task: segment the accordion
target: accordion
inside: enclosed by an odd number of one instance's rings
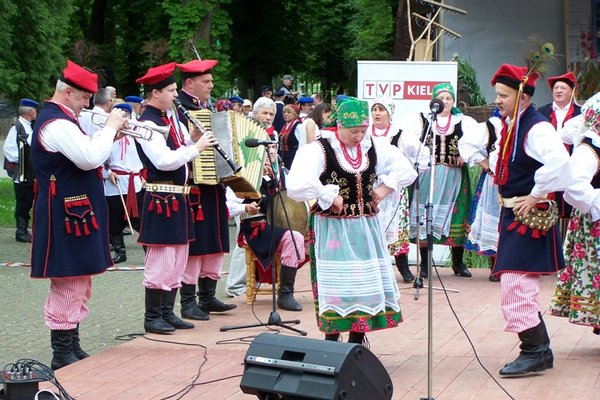
[[[235,163],[242,166],[241,171],[236,174],[222,157],[211,146],[203,151],[192,162],[193,177],[194,183],[209,185],[223,184],[229,186],[239,198],[261,199],[260,187],[262,179],[266,153],[264,149],[260,147],[249,148],[244,145],[244,141],[248,138],[255,138],[261,140],[270,140],[267,131],[255,121],[248,119],[242,114],[231,111],[226,111],[213,113],[208,110],[196,110],[189,113],[202,124],[206,129],[212,131],[223,149]]]

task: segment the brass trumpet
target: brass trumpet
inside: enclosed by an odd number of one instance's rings
[[[162,127],[160,126],[151,126],[138,121],[134,119],[128,119],[127,124],[128,128],[124,128],[119,131],[122,134],[145,140],[151,140],[153,133],[158,133],[166,137],[169,133],[169,126]],[[84,109],[80,113],[87,113],[91,114],[91,123],[100,127],[104,127],[109,114],[98,113],[92,110]]]

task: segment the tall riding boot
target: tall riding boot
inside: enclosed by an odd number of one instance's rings
[[[454,274],[463,277],[471,277],[472,275],[463,263],[464,247],[460,246],[451,248],[452,262],[452,267]]]
[[[405,283],[409,283],[414,281],[415,277],[410,270],[408,260],[408,254],[400,254],[395,257],[396,266],[400,273]]]
[[[226,304],[222,302],[215,297],[216,291],[217,281],[207,277],[198,279],[198,296],[199,300],[198,305],[200,309],[206,313],[213,312],[225,312],[233,309],[238,306],[234,304]]]
[[[541,312],[537,314],[539,315],[540,323],[542,326],[543,350],[545,358],[546,366],[547,369],[553,368],[553,363],[554,359],[552,350],[550,348],[550,340]]]
[[[31,234],[28,231],[28,219],[20,215],[16,215],[16,229],[15,238],[17,242],[30,243],[32,240]]]
[[[164,334],[174,332],[176,329],[162,318],[162,300],[164,293],[164,291],[160,289],[155,289],[145,288],[145,310],[144,327],[145,331],[151,333]]]
[[[51,330],[51,345],[53,352],[53,356],[51,362],[51,369],[56,370],[76,362],[80,359],[73,353],[73,339],[74,329],[69,330]]]
[[[127,259],[126,254],[126,250],[123,233],[119,233],[111,236],[112,245],[115,252],[115,256],[113,257],[113,261],[115,264],[125,262]]]
[[[521,347],[520,355],[512,362],[505,365],[498,373],[503,376],[518,376],[525,375],[531,372],[545,371],[546,367],[546,357],[544,353],[544,337],[545,327],[541,322],[536,326],[518,334],[521,341],[520,349]]]
[[[491,256],[490,259],[490,265],[491,263],[490,270],[490,274],[488,278],[490,282],[500,282],[500,276],[496,274],[492,274],[491,272],[493,269],[495,264],[496,258],[496,256]]]
[[[365,336],[365,333],[361,332],[350,332],[348,340],[348,343],[352,343],[363,344]]]
[[[421,247],[419,248],[420,256],[420,268],[421,270],[419,275],[422,278],[428,279],[428,252],[427,247]]]
[[[297,268],[288,267],[288,266],[281,265],[280,271],[277,304],[278,308],[290,311],[302,311],[302,307],[295,299],[293,295],[294,291],[294,286]]]
[[[162,304],[161,309],[162,313],[162,317],[168,324],[172,326],[176,329],[190,329],[195,328],[193,324],[182,320],[174,314],[173,310],[176,297],[178,289],[176,288],[169,291],[165,291],[162,298]]]
[[[80,360],[89,357],[89,354],[84,351],[81,347],[80,345],[79,328],[79,323],[76,328],[75,327],[74,332],[72,336],[72,343],[73,351],[76,357]]]
[[[196,302],[196,285],[190,285],[182,283],[180,294],[181,312],[182,318],[202,321],[209,320],[209,315],[202,311],[198,306]]]

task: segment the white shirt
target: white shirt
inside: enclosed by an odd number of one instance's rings
[[[556,131],[560,130],[563,126],[564,121],[567,114],[571,105],[570,101],[564,108],[560,108],[555,102],[553,102],[552,107],[555,114],[557,125]]]
[[[135,139],[129,136],[125,136],[113,143],[108,163],[108,168],[103,168],[103,174],[105,181],[105,192],[106,196],[113,196],[121,194],[127,194],[129,186],[129,175],[117,175],[118,181],[118,187],[109,180],[109,176],[113,169],[125,172],[131,172],[136,174],[134,177],[135,191],[137,194],[142,188],[142,180],[138,173],[143,169],[143,165],[140,159],[136,148]],[[118,191],[120,187],[121,192]]]
[[[593,221],[600,219],[600,189],[594,189],[590,182],[599,169],[598,160],[595,152],[588,145],[578,145],[574,150],[570,160],[570,164],[573,175],[573,180],[565,192],[564,199],[570,204],[584,213],[589,213]],[[584,135],[596,141],[595,145],[600,147],[599,135],[592,131],[587,131]]]
[[[477,129],[471,129],[463,132],[463,135],[458,144],[459,151],[461,158],[471,166],[478,164],[488,158],[487,148],[489,137],[486,121],[478,124]],[[500,132],[502,129],[502,123],[499,117],[491,117],[489,120],[495,128],[495,132]],[[496,148],[498,148],[498,136],[497,134],[496,144]]]
[[[329,209],[334,199],[339,194],[339,186],[331,184],[323,185],[319,178],[325,167],[325,157],[319,142],[313,142],[299,149],[295,157],[294,162],[286,180],[288,196],[297,201],[317,200],[322,209]],[[373,138],[373,142],[376,148],[377,158],[376,173],[380,182],[392,189],[397,191],[401,188],[409,185],[417,178],[417,172],[413,169],[408,160],[397,147],[391,145],[386,138]],[[345,159],[339,142],[332,131],[324,130],[322,134],[323,138],[329,139],[332,147],[342,167],[350,171],[360,171],[366,168],[368,160],[367,153],[371,147],[371,136],[366,134],[360,144],[363,155],[362,162],[358,169],[353,169]]]
[[[398,147],[407,158],[413,166],[417,165],[418,170],[421,172],[429,169],[430,153],[429,148],[420,142],[420,136],[415,134],[415,130],[411,130],[407,131],[403,131],[398,141]],[[375,137],[385,137],[390,141],[393,136],[401,129],[398,124],[394,124],[390,125],[389,129],[380,129],[371,124],[367,130],[367,135],[372,135],[375,130]]]
[[[19,149],[17,141],[17,130],[14,124],[9,130],[7,136],[5,140],[3,149],[5,157],[9,162],[14,163],[19,163]],[[24,118],[20,116],[18,120],[24,128],[25,132],[27,135],[27,143],[31,146],[32,127],[31,122]]]
[[[179,169],[182,165],[186,165],[186,183],[189,176],[189,169],[186,164],[195,157],[199,155],[199,151],[191,139],[185,124],[179,121],[179,126],[184,135],[185,145],[173,151],[169,148],[165,137],[159,134],[153,134],[151,140],[136,139],[139,144],[148,158],[157,169],[165,171],[173,171]],[[146,120],[142,122],[149,126],[158,126],[151,121]],[[167,118],[171,119],[172,111],[168,109],[167,114]]]
[[[531,128],[527,134],[524,145],[526,154],[537,161],[543,164],[540,168],[536,170],[534,178],[535,184],[530,194],[536,197],[542,197],[548,193],[565,190],[571,182],[573,176],[569,164],[569,155],[563,143],[553,127],[549,122],[544,121],[536,124]],[[490,168],[494,172],[501,148],[490,157]],[[501,130],[496,130],[499,141],[501,138]],[[506,124],[511,123],[506,117]]]
[[[106,126],[99,131],[93,138],[83,133],[76,124],[64,119],[56,119],[46,124],[39,133],[39,140],[44,149],[50,152],[58,152],[62,154],[70,160],[79,168],[83,170],[91,170],[96,168],[103,164],[109,155],[116,132],[113,128]],[[74,113],[66,106],[61,104],[62,107],[74,117]]]
[[[95,106],[91,111],[95,113],[102,114],[100,115],[95,115],[90,112],[84,112],[80,113],[79,119],[79,123],[83,131],[92,137],[99,131],[102,129],[97,123],[103,123],[108,116],[108,114],[101,107]],[[92,122],[94,120],[96,124]]]

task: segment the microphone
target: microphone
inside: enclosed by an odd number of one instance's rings
[[[266,146],[273,144],[277,144],[278,142],[277,141],[267,140],[262,140],[255,138],[248,138],[246,139],[245,139],[244,143],[246,147],[251,148],[257,147],[261,145]]]
[[[436,98],[431,101],[429,105],[431,113],[435,115],[442,112],[444,110],[444,106],[443,102],[439,99]]]

